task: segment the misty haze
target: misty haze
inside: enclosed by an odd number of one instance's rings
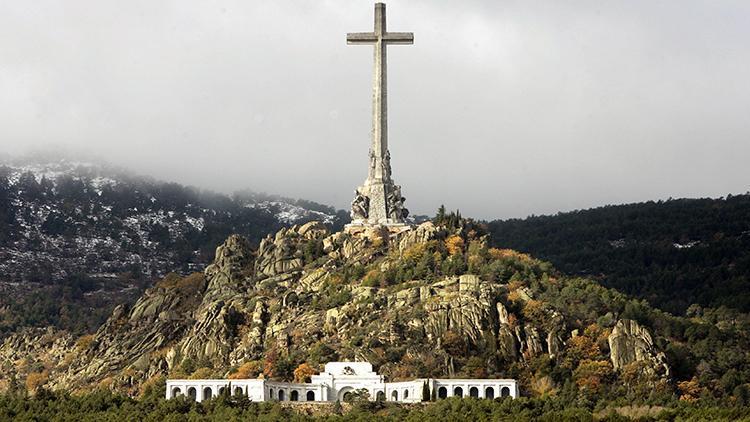
[[[470,1],[461,3],[392,1],[389,28],[406,28],[416,34],[414,46],[389,48],[389,128],[393,170],[413,213],[430,215],[442,203],[478,218],[510,218],[604,205],[679,197],[717,197],[747,191],[750,123],[746,115],[750,105],[750,28],[747,24],[750,6],[744,2],[621,2],[531,3]],[[370,126],[371,51],[346,45],[344,33],[372,25],[368,2],[130,2],[5,2],[0,13],[0,146],[12,155],[54,147],[94,156],[160,179],[226,192],[248,189],[310,199],[348,210],[354,186],[365,177]]]

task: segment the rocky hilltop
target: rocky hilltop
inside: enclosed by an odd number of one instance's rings
[[[564,278],[547,264],[510,250],[490,248],[481,226],[462,220],[439,223],[427,222],[397,236],[376,229],[357,235],[340,232],[331,234],[323,223],[313,222],[284,229],[262,240],[255,251],[244,237],[233,235],[217,248],[214,261],[203,272],[184,277],[169,275],[144,293],[133,306],[119,305],[95,334],[76,339],[63,332],[28,330],[8,336],[0,349],[3,378],[32,389],[40,386],[81,391],[103,386],[133,394],[162,377],[249,377],[294,378],[294,369],[305,362],[314,369],[333,359],[367,359],[391,379],[428,376],[519,377],[526,392],[550,393],[562,389],[565,377],[574,379],[579,388],[597,389],[601,384],[633,382],[634,378],[651,387],[669,388],[670,368],[648,329],[636,321],[621,317],[630,299],[585,280]]]

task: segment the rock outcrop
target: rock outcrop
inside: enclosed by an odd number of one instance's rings
[[[65,366],[71,360],[76,349],[76,340],[68,333],[49,328],[27,328],[14,333],[5,338],[0,346],[0,370],[2,374],[0,378],[0,391],[13,387],[12,382],[19,382],[26,378],[31,373],[48,374],[47,368]]]
[[[183,279],[176,276],[169,276],[149,290],[130,308],[120,305],[85,346],[76,351],[76,356],[68,366],[55,368],[51,376],[50,388],[66,388],[98,385],[136,392],[138,385],[150,377],[168,370],[165,353],[169,346],[182,337],[193,323],[192,312],[197,306],[200,298],[206,287],[205,279],[200,273]]]
[[[402,234],[399,240],[398,246],[400,253],[415,245],[420,243],[424,243],[437,237],[443,230],[439,229],[431,222],[427,222],[418,226],[413,230],[411,230]]]
[[[294,226],[288,229],[281,229],[272,239],[270,235],[261,241],[255,264],[255,273],[260,276],[266,276],[270,277],[282,274],[301,270],[304,264],[305,245],[320,240],[328,234],[327,228],[319,222],[312,222],[299,226]]]
[[[460,335],[471,345],[476,346],[483,340],[482,333],[486,330],[497,330],[493,323],[494,298],[497,290],[489,283],[482,283],[476,275],[464,275],[459,277],[451,277],[427,287],[420,296],[418,288],[413,298],[416,303],[421,297],[423,301],[422,305],[427,313],[427,317],[424,322],[424,330],[428,339],[440,339],[446,331],[450,330]]]
[[[610,358],[613,366],[616,370],[620,370],[631,364],[638,362],[645,364],[643,367],[652,374],[665,377],[669,377],[670,373],[670,369],[666,362],[666,357],[663,352],[657,351],[649,331],[633,320],[624,319],[617,322],[608,338],[610,353]]]

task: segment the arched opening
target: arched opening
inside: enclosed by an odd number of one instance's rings
[[[494,388],[492,387],[487,387],[485,390],[485,398],[492,399],[494,399]]]
[[[479,391],[477,387],[471,387],[469,391],[469,393],[470,397],[477,398],[479,397]]]
[[[179,387],[175,387],[172,389],[172,393],[171,397],[174,398],[179,396],[182,395],[182,392],[180,388]]]
[[[290,401],[298,401],[299,397],[299,394],[297,390],[292,390],[290,394]]]
[[[273,388],[269,388],[268,395],[269,393],[269,397],[272,401],[274,398],[274,390]]]
[[[384,392],[382,391],[378,391],[376,395],[376,401],[378,401],[382,402],[386,400],[386,397]]]
[[[315,401],[315,392],[313,391],[308,391],[306,394],[306,400],[309,401]]]
[[[438,397],[439,399],[443,399],[447,398],[447,388],[445,387],[440,387],[438,390]]]
[[[403,393],[403,398],[404,400],[408,398],[409,394],[408,390],[404,390]]]
[[[463,391],[462,387],[455,387],[453,393],[454,396],[459,397],[463,397]]]
[[[502,387],[501,390],[501,397],[506,397],[510,396],[510,389],[507,387]]]
[[[244,392],[242,388],[240,387],[235,387],[234,391],[234,395],[236,396],[243,395]]]
[[[393,402],[394,401],[398,401],[398,393],[397,391],[393,391],[391,397]]]
[[[218,395],[224,395],[226,390],[226,388],[224,387],[220,387],[219,390]]]
[[[285,399],[285,391],[283,390],[279,390],[278,395],[278,396],[279,401],[284,401]]]
[[[212,389],[209,387],[205,387],[203,390],[203,400],[211,399],[212,397]]]
[[[190,387],[188,390],[188,397],[192,400],[196,400],[197,396],[197,392],[195,387]]]
[[[354,389],[351,387],[345,387],[341,389],[340,389],[338,393],[338,400],[346,402],[351,400],[351,393]]]

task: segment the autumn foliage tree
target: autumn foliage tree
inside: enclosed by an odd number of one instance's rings
[[[462,253],[464,249],[464,241],[462,237],[457,235],[454,235],[449,237],[445,240],[446,248],[450,255],[457,255]]]
[[[48,372],[49,371],[45,370],[40,372],[35,372],[29,373],[26,380],[26,384],[27,390],[33,393],[47,382],[48,378]]]
[[[690,380],[686,381],[678,382],[677,387],[681,394],[679,398],[682,401],[691,402],[695,402],[700,398],[701,394],[701,388],[699,383],[696,377],[694,377]]]
[[[243,363],[236,371],[228,376],[229,379],[252,379],[257,377],[263,370],[263,366],[262,362],[258,361],[248,361],[250,362]]]
[[[212,369],[207,367],[200,367],[187,378],[192,379],[209,379],[214,377],[216,372]]]
[[[275,348],[271,348],[266,354],[263,361],[263,371],[264,375],[268,378],[272,378],[276,375],[275,373],[275,369],[279,356],[277,351]]]
[[[459,356],[463,355],[466,351],[466,343],[464,338],[459,334],[453,331],[449,330],[443,334],[442,339],[442,349],[452,356]]]
[[[597,394],[610,380],[613,375],[612,367],[610,362],[605,360],[583,360],[575,370],[573,374],[574,379],[577,385],[580,389],[590,393]]]
[[[580,361],[587,360],[595,360],[601,355],[601,351],[598,345],[592,338],[583,335],[579,335],[568,340],[568,342],[565,357],[562,363],[569,368],[575,368]]]
[[[315,374],[316,371],[306,362],[299,365],[294,371],[294,378],[295,382],[303,383],[304,382],[310,382],[310,377]]]

